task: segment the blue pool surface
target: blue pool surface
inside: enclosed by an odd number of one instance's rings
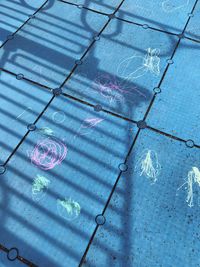
[[[200,267],[200,129],[200,94],[199,90],[200,64],[200,0],[188,0],[109,0],[0,0],[0,267],[111,267]]]

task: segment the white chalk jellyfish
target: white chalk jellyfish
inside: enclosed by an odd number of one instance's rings
[[[69,199],[65,198],[66,199],[57,199],[57,210],[59,215],[65,219],[70,221],[75,219],[80,215],[81,209],[81,208],[78,202],[75,201],[70,198]]]
[[[157,177],[159,176],[161,168],[161,166],[158,161],[158,157],[156,152],[152,150],[144,150],[141,156],[137,162],[136,163],[135,167],[135,171],[139,171],[141,177],[143,175],[148,178],[151,182],[151,183],[155,183],[157,181]]]
[[[50,184],[50,180],[45,177],[41,175],[37,174],[37,175],[34,180],[32,186],[32,198],[34,201],[38,201],[44,197],[48,188],[49,184]]]
[[[192,168],[188,173],[187,179],[186,180],[177,190],[177,191],[181,189],[184,186],[186,186],[187,192],[186,202],[187,202],[189,207],[195,206],[194,205],[194,189],[193,191],[195,183],[199,188],[200,186],[200,172],[198,168],[196,167],[192,167]],[[198,201],[199,203],[199,200]]]
[[[149,72],[154,75],[159,76],[160,72],[160,60],[159,53],[160,55],[160,50],[155,48],[155,49],[148,48],[147,50],[147,54],[144,56],[138,55],[136,54],[130,57],[123,60],[119,65],[117,71],[118,75],[128,80],[133,80],[143,76],[144,75],[148,72]]]

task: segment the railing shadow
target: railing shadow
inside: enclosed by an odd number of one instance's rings
[[[27,258],[34,262],[34,259],[41,260],[43,266],[62,266],[58,261],[47,256],[43,247],[34,247],[41,242],[37,241],[34,245],[24,241],[19,235],[23,235],[25,239],[27,228],[38,238],[44,239],[56,249],[63,252],[62,256],[71,257],[78,263],[81,255],[77,252],[77,247],[72,247],[54,236],[54,232],[58,233],[56,228],[48,231],[42,229],[37,217],[33,218],[30,213],[34,210],[34,215],[43,216],[45,222],[53,221],[58,228],[69,234],[65,228],[66,224],[75,238],[80,238],[86,245],[90,238],[87,231],[82,229],[78,223],[68,223],[64,224],[64,220],[56,215],[52,208],[49,210],[44,203],[40,205],[31,200],[30,193],[23,189],[24,185],[31,187],[34,177],[38,172],[47,173],[59,186],[59,191],[55,188],[49,188],[47,194],[49,201],[56,200],[62,196],[63,188],[68,186],[76,197],[80,194],[85,201],[89,200],[81,212],[82,223],[88,220],[92,230],[95,226],[95,215],[103,210],[114,183],[119,173],[118,164],[124,161],[133,141],[134,134],[130,132],[130,127],[136,127],[128,121],[122,122],[118,119],[104,112],[94,113],[92,106],[86,113],[86,106],[73,100],[60,101],[61,106],[52,102],[37,124],[38,129],[46,127],[55,131],[59,140],[64,138],[69,150],[73,152],[73,160],[63,161],[62,166],[58,166],[53,170],[45,172],[35,168],[27,154],[30,149],[35,147],[38,140],[43,138],[37,130],[25,139],[13,157],[13,161],[8,162],[7,170],[1,182],[2,191],[1,196],[1,238],[9,247],[19,245],[23,257]],[[50,88],[59,87],[74,68],[75,61],[80,59],[89,46],[93,42],[93,38],[102,28],[109,18],[81,9],[76,9],[76,12],[63,18],[50,9],[60,1],[48,1],[45,7],[20,30],[14,38],[7,41],[0,51],[0,67],[16,74],[21,73],[27,78],[50,87]],[[149,101],[153,94],[144,87],[140,87],[143,97],[132,89],[139,86],[130,79],[125,80],[117,75],[113,79],[113,74],[101,68],[100,62],[95,56],[96,42],[89,54],[91,72],[87,73],[87,83],[90,87],[94,82],[94,73],[98,73],[99,80],[94,84],[94,96],[82,90],[79,96],[80,100],[87,98],[89,103],[96,103],[109,110],[112,101],[117,112],[133,116],[137,107]],[[78,131],[85,119],[100,118],[107,121],[105,129],[96,126],[92,134],[84,134],[74,141]],[[131,227],[128,217],[124,231],[126,235],[121,239],[121,246],[124,254],[130,255],[129,244],[133,237],[128,234]],[[123,32],[123,23],[118,20],[113,32],[102,36],[117,44],[116,36]],[[60,110],[64,111],[66,118],[63,123],[56,125],[51,116]],[[3,21],[5,28],[1,29],[1,41],[5,41],[5,36],[12,35],[7,28],[12,26]],[[20,140],[23,136],[8,128],[6,123],[1,123],[1,131],[9,131]],[[20,5],[31,11],[35,11],[31,1],[21,0]],[[20,207],[17,203],[24,203],[30,210],[13,210],[13,200]],[[169,40],[172,44],[162,56],[171,55],[174,39],[173,35],[168,35]],[[143,49],[135,47],[134,42],[130,45],[121,43],[125,48],[130,48],[140,53],[144,53]],[[77,8],[64,2],[61,8],[55,9],[61,13],[64,8],[72,10]],[[16,222],[16,228],[26,233],[14,232],[15,228],[7,229],[10,221]],[[11,150],[13,146],[0,140],[2,149]],[[98,196],[91,185],[100,187],[102,196]],[[10,96],[4,98],[16,105],[22,105]],[[126,209],[128,209],[128,200],[124,191],[122,193]],[[8,119],[16,119],[6,109],[5,114]],[[16,127],[27,127],[26,122],[20,121]],[[74,14],[78,14],[81,24],[73,19]],[[97,172],[90,170],[89,166],[98,166]],[[74,181],[68,174],[81,177]],[[66,92],[72,95],[76,92],[71,88]],[[16,19],[8,13],[4,14],[12,20]],[[23,91],[21,95],[22,100],[28,92]],[[80,87],[83,86],[84,81],[79,79]],[[131,184],[127,183],[127,190],[131,190]],[[98,24],[94,25],[97,15],[99,20]],[[80,117],[83,112],[90,117]],[[123,92],[124,83],[128,92]],[[43,101],[38,94],[38,101]],[[106,144],[106,138],[110,142]],[[49,157],[55,157],[54,153]],[[16,90],[14,86],[9,87]],[[103,173],[107,175],[102,178]],[[88,149],[84,149],[83,144]]]

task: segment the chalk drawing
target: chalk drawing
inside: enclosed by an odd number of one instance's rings
[[[37,129],[38,130],[40,134],[49,136],[53,136],[54,134],[53,130],[51,128],[47,127],[44,127]]]
[[[140,172],[140,176],[144,175],[146,177],[150,180],[152,184],[156,182],[161,170],[161,165],[159,164],[158,157],[156,152],[152,150],[147,149],[145,150],[144,150],[141,156],[137,162],[136,161],[135,170]]]
[[[81,208],[78,202],[75,201],[70,198],[66,198],[64,199],[57,199],[57,210],[59,215],[65,219],[70,221],[75,219],[80,215],[81,209]]]
[[[52,114],[52,119],[55,123],[60,124],[64,122],[66,118],[66,116],[64,112],[62,111],[57,111]]]
[[[44,69],[42,66],[36,65],[32,68],[32,73],[36,72],[34,73],[39,76],[38,82],[42,84],[45,84],[49,82],[42,76],[44,76],[43,71],[44,73],[43,69]],[[50,76],[52,80],[53,75],[54,76],[53,72],[49,73],[48,71],[49,78]]]
[[[31,107],[27,107],[27,108],[23,110],[23,112],[19,114],[16,118],[16,120],[18,120],[22,117],[26,117],[26,119],[29,115],[30,116],[29,110],[30,111],[32,111],[32,108]]]
[[[155,76],[159,76],[160,74],[160,60],[159,53],[160,55],[160,50],[156,48],[154,49],[148,48],[145,56],[143,56],[135,54],[132,56],[125,59],[121,62],[120,63],[117,69],[117,72],[119,76],[125,79],[130,80],[134,80],[145,75],[145,74],[149,72]]]
[[[45,177],[41,175],[37,174],[37,175],[34,179],[32,186],[32,198],[34,201],[38,201],[42,199],[45,195],[47,190],[50,183],[50,180]]]
[[[30,156],[31,162],[39,168],[43,170],[48,170],[53,169],[56,165],[60,165],[65,158],[67,154],[67,148],[65,144],[60,140],[56,138],[52,137],[49,137],[39,141],[38,142],[34,149],[30,152]]]
[[[119,103],[132,102],[135,97],[135,94],[137,94],[145,98],[146,98],[145,94],[144,94],[135,86],[131,84],[124,80],[120,81],[119,79],[114,76],[110,75],[102,75],[95,79],[95,80],[92,86],[92,88],[111,104],[114,103]]]
[[[78,136],[82,135],[86,135],[92,133],[95,127],[95,126],[103,121],[104,121],[104,119],[98,118],[86,118],[82,123],[75,136],[73,137],[76,138]]]
[[[200,172],[198,168],[196,167],[192,167],[192,168],[188,173],[188,175],[185,182],[176,190],[179,191],[182,187],[186,186],[185,189],[187,189],[187,193],[186,202],[187,202],[189,207],[193,207],[194,205],[193,201],[194,199],[194,190],[193,190],[195,185],[198,185],[196,186],[200,187]],[[199,198],[198,200],[198,205],[199,203]]]
[[[189,5],[189,0],[166,0],[162,2],[162,7],[163,11],[167,13],[171,13],[176,11]]]

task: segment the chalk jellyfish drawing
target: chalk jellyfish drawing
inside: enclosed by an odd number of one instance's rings
[[[38,130],[40,134],[49,136],[53,136],[54,134],[53,130],[51,128],[47,127],[41,127],[43,128],[39,128]]]
[[[32,108],[31,107],[27,107],[27,108],[23,110],[23,112],[19,114],[16,118],[16,120],[20,119],[22,117],[26,117],[26,119],[29,115],[30,117],[30,113],[28,114],[29,111],[32,111]]]
[[[188,175],[186,181],[176,190],[178,191],[184,186],[186,185],[185,189],[187,189],[187,193],[186,202],[187,202],[189,207],[192,207],[194,205],[193,202],[194,197],[193,188],[195,184],[199,187],[200,187],[200,172],[198,168],[196,167],[192,167],[192,168],[188,173]],[[198,204],[200,204],[199,202]]]
[[[64,112],[62,111],[57,111],[52,114],[52,119],[55,123],[60,124],[64,122],[66,118],[66,116]]]
[[[70,221],[75,219],[80,215],[81,209],[81,208],[78,202],[75,201],[70,198],[68,199],[66,198],[62,200],[61,199],[57,199],[57,210],[59,215],[65,219]]]
[[[140,176],[144,175],[146,177],[152,182],[152,184],[156,182],[159,175],[160,174],[161,166],[158,161],[158,157],[156,152],[152,150],[144,150],[141,157],[139,159],[136,163],[135,168],[135,170],[140,172]]]
[[[162,2],[162,7],[163,11],[167,13],[171,13],[176,11],[189,5],[189,0],[167,0]]]
[[[37,175],[34,180],[32,186],[32,198],[34,201],[38,201],[42,199],[45,195],[47,190],[50,183],[50,180],[45,177],[41,175],[37,174]]]
[[[132,80],[137,79],[142,76],[149,72],[154,75],[159,76],[160,74],[160,60],[159,53],[160,55],[160,50],[155,48],[155,49],[148,48],[147,50],[147,54],[144,56],[138,55],[136,54],[130,57],[123,60],[119,65],[117,69],[117,71],[118,75],[128,80]]]
[[[123,103],[126,101],[132,102],[130,101],[136,96],[132,93],[134,92],[145,98],[147,97],[135,86],[128,85],[127,81],[122,81],[124,82],[118,81],[120,80],[115,77],[110,75],[102,75],[95,80],[92,87],[104,98],[110,103],[114,103],[118,102]]]
[[[67,154],[67,148],[65,144],[61,141],[57,139],[52,137],[48,137],[38,142],[34,149],[32,150],[30,154],[31,162],[39,168],[43,170],[48,170],[53,169],[56,165],[60,165],[65,158]]]
[[[95,126],[103,121],[105,119],[97,118],[86,118],[81,125],[77,132],[77,134],[73,137],[75,138],[82,135],[86,135],[91,133],[94,129]]]
[[[36,65],[32,68],[32,73],[33,73],[38,76],[39,76],[39,80],[38,80],[41,84],[45,84],[47,83],[48,85],[48,81],[50,78],[53,82],[54,74],[54,73],[48,69],[48,80],[46,79],[44,74],[42,73],[45,73],[44,68],[42,66]],[[48,66],[45,67],[48,68]]]

